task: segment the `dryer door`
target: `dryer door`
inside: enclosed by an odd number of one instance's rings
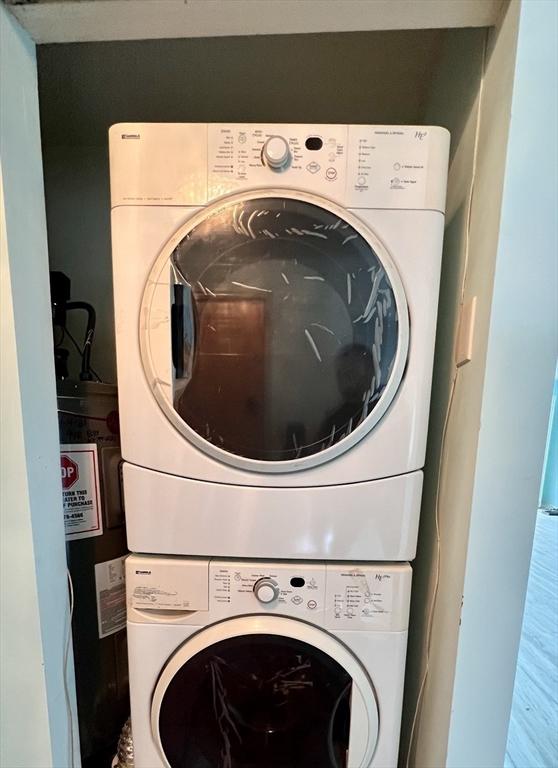
[[[378,736],[378,708],[373,687],[364,669],[347,648],[327,632],[297,620],[274,616],[246,616],[215,624],[193,636],[171,658],[163,670],[153,694],[151,719],[153,736],[166,768],[310,768],[367,768],[371,763]]]
[[[198,213],[166,244],[151,273],[143,297],[140,333],[142,357],[149,384],[166,416],[183,435],[211,456],[239,468],[267,472],[284,472],[308,468],[334,458],[360,440],[383,416],[397,392],[406,363],[409,340],[408,310],[401,280],[385,245],[360,220],[335,204],[315,196],[288,190],[269,190],[238,195],[220,201]]]

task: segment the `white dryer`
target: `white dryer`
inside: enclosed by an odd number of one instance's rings
[[[415,554],[428,416],[442,244],[449,136],[445,128],[425,127],[320,125],[118,124],[110,130],[113,259],[118,377],[129,548],[141,552],[242,557],[407,560]]]
[[[269,562],[168,558],[131,555],[126,564],[131,709],[135,767],[144,768],[395,768],[397,761],[404,676],[411,575],[410,565]]]

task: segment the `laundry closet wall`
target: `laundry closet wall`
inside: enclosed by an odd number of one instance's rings
[[[436,766],[444,764],[447,746],[446,738],[451,714],[453,675],[447,675],[457,651],[482,395],[503,182],[514,65],[518,5],[514,5],[500,27],[489,30],[470,30],[468,34],[478,42],[473,56],[470,46],[464,51],[463,38],[450,33],[426,109],[428,121],[444,120],[452,135],[452,143],[436,353],[418,553],[414,566],[414,592],[407,675],[404,736],[409,736],[420,684],[424,678],[431,599],[437,579],[440,583],[433,617],[428,676],[421,699],[421,707],[417,719],[411,765]],[[447,429],[439,499],[437,495],[443,429],[456,369],[454,351],[462,294],[465,302],[476,296],[477,308],[473,360],[458,371]],[[407,756],[408,740],[402,739],[401,754]],[[437,499],[440,542],[438,547],[436,524]],[[431,727],[434,722],[444,723],[444,727]]]
[[[453,140],[435,370],[418,555],[414,565],[415,586],[408,659],[405,717],[401,755],[404,764],[419,688],[425,679],[409,764],[428,768],[496,768],[503,765],[517,651],[538,494],[556,351],[556,326],[548,312],[556,286],[556,108],[543,95],[556,93],[557,59],[552,33],[558,23],[555,3],[511,3],[495,27],[487,31],[484,61],[465,58],[456,40],[444,52],[426,112],[429,122],[447,117]],[[476,319],[471,362],[456,371],[454,355],[459,306],[475,297]],[[430,605],[438,583],[427,666]],[[516,309],[529,295],[538,297],[525,313]],[[453,400],[442,450],[442,438],[449,400]],[[448,102],[463,106],[448,115]],[[437,495],[440,454],[442,458],[440,487]],[[540,178],[537,164],[547,171]]]

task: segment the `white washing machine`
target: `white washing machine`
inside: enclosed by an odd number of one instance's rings
[[[407,564],[302,563],[168,558],[132,555],[127,559],[126,572],[132,726],[135,768],[395,768],[397,762],[412,568]]]
[[[449,136],[443,128],[351,125],[118,124],[110,129],[112,229],[117,353],[125,501],[130,549],[141,552],[215,556],[326,559],[408,560],[415,554],[427,429],[443,231]]]

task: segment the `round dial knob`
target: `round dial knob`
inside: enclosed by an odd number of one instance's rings
[[[267,604],[273,602],[279,596],[279,588],[276,582],[270,578],[265,577],[258,580],[254,585],[253,590],[256,597],[261,603]]]
[[[262,153],[262,157],[264,164],[274,171],[281,171],[287,168],[291,160],[291,155],[287,141],[283,137],[277,136],[272,136],[265,141]]]

